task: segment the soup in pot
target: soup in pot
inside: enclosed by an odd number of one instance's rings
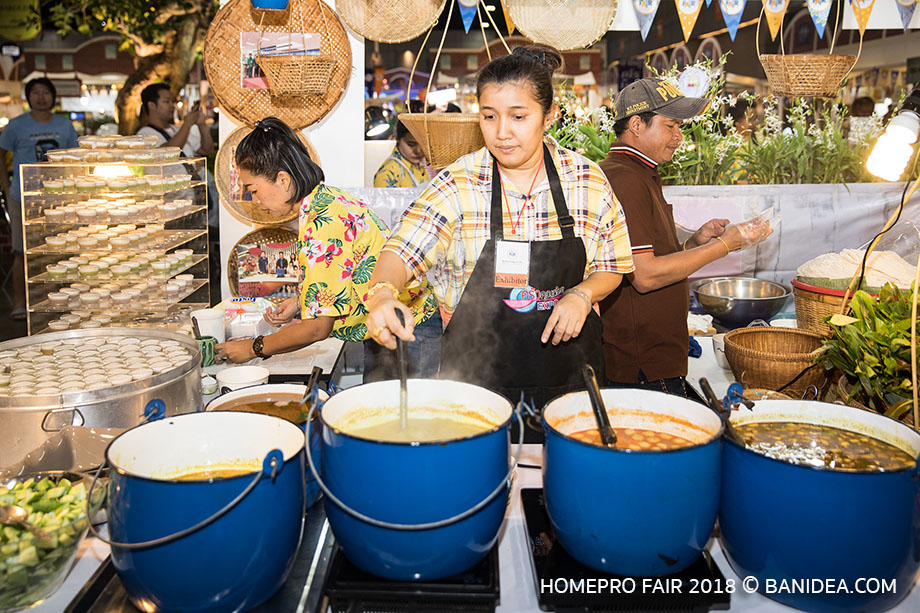
[[[275,416],[289,421],[296,424],[301,424],[305,422],[308,415],[310,406],[308,404],[303,411],[301,407],[302,396],[294,394],[287,394],[280,393],[247,397],[226,403],[214,410],[221,411],[241,411],[252,412]]]
[[[662,432],[647,429],[633,428],[613,428],[617,437],[616,447],[622,449],[647,451],[656,450],[668,450],[691,446],[696,443],[685,438]],[[600,434],[597,428],[573,432],[569,436],[583,442],[603,446]]]
[[[916,461],[911,455],[895,446],[868,435],[829,426],[792,422],[762,422],[737,425],[735,428],[745,441],[747,448],[772,458],[794,464],[846,471],[871,471],[882,472],[913,467]]]
[[[410,416],[407,420],[407,425],[405,429],[401,428],[399,417],[361,426],[347,428],[348,434],[358,437],[372,440],[392,442],[430,442],[465,438],[488,430],[495,426],[478,422],[464,421],[447,417],[414,417]]]
[[[223,466],[213,466],[209,467],[197,467],[193,468],[172,477],[174,479],[180,481],[205,481],[220,478],[227,478],[252,473],[260,469],[257,467],[241,467],[235,466],[231,467]]]

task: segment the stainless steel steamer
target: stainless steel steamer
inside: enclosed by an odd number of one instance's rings
[[[188,336],[174,332],[143,328],[106,328],[69,330],[16,339],[0,344],[0,351],[17,350],[33,347],[37,349],[44,343],[75,338],[86,339],[98,337],[131,336],[142,339],[173,340],[178,342],[192,354],[188,362],[146,379],[112,387],[55,395],[10,397],[0,398],[0,468],[9,466],[21,460],[29,452],[37,448],[53,433],[68,425],[99,427],[129,428],[139,424],[143,418],[144,408],[149,401],[159,398],[166,404],[166,415],[199,411],[202,407],[200,354],[197,342]]]

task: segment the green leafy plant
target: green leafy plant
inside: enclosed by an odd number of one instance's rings
[[[898,419],[908,411],[912,401],[910,349],[911,293],[887,284],[880,290],[878,299],[863,290],[855,292],[850,307],[854,316],[835,315],[827,319],[834,336],[824,342],[823,352],[818,359],[829,370],[838,368],[853,386],[849,397],[863,397],[870,408],[891,417]]]
[[[877,180],[865,170],[865,161],[882,128],[880,119],[876,116],[865,121],[853,121],[850,130],[846,130],[847,108],[803,99],[793,99],[786,108],[787,123],[784,127],[778,100],[769,97],[765,100],[764,121],[749,145],[739,151],[739,158],[748,182],[759,184],[797,184],[866,182]]]
[[[562,146],[580,153],[595,162],[600,162],[607,156],[611,143],[616,140],[613,131],[613,116],[604,106],[590,111],[583,107],[571,90],[562,90],[556,97],[556,103],[560,110],[560,118],[549,128],[549,134]]]

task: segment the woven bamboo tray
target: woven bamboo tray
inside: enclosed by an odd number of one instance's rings
[[[288,11],[260,11],[253,9],[249,0],[229,0],[217,13],[209,29],[204,43],[203,62],[210,86],[221,109],[238,123],[251,125],[267,116],[275,116],[297,130],[317,122],[332,109],[343,94],[351,74],[352,66],[351,46],[344,27],[336,14],[325,3],[320,10],[319,0],[290,0]],[[270,89],[250,89],[241,87],[241,33],[260,32],[312,32],[321,33],[321,47],[323,54],[336,58],[324,95],[273,96]]]
[[[414,39],[422,34],[434,25],[445,6],[447,0],[337,0],[336,7],[340,17],[356,32],[370,40],[385,43],[399,43]]]
[[[812,364],[814,351],[822,346],[820,335],[803,330],[775,327],[750,327],[729,331],[725,337],[725,354],[735,378],[746,388],[761,388],[769,390],[776,390],[788,383]],[[783,391],[794,398],[802,397],[808,387],[812,385],[821,390],[826,380],[825,368],[819,364],[814,364],[798,380]]]
[[[397,116],[413,135],[421,146],[427,160],[436,169],[441,169],[451,164],[460,157],[473,152],[485,146],[485,142],[479,125],[479,115],[475,113],[402,113]]]
[[[258,228],[245,235],[236,242],[230,253],[227,263],[227,275],[230,292],[234,296],[239,296],[239,273],[237,247],[241,245],[255,243],[281,243],[294,242],[298,240],[298,233],[290,228],[282,227]],[[284,298],[268,298],[274,302],[280,302]]]
[[[298,217],[298,207],[295,206],[289,214],[283,217],[275,217],[263,212],[256,202],[231,199],[231,167],[235,166],[234,157],[236,147],[253,129],[247,126],[238,128],[231,133],[225,140],[218,151],[215,163],[215,179],[221,202],[236,216],[245,221],[261,225],[275,225],[282,224]],[[296,130],[299,137],[306,147],[312,160],[321,166],[319,158],[314,148],[302,131]]]
[[[536,42],[549,45],[561,51],[588,47],[602,38],[609,29],[617,13],[618,0],[514,0],[506,2],[510,17],[516,27],[528,38]]]

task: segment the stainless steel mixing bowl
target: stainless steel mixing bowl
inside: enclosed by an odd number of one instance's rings
[[[786,300],[791,293],[791,289],[782,284],[768,280],[740,277],[718,277],[691,281],[690,286],[702,308],[724,326],[732,328],[745,326],[757,319],[768,320],[781,310]]]

